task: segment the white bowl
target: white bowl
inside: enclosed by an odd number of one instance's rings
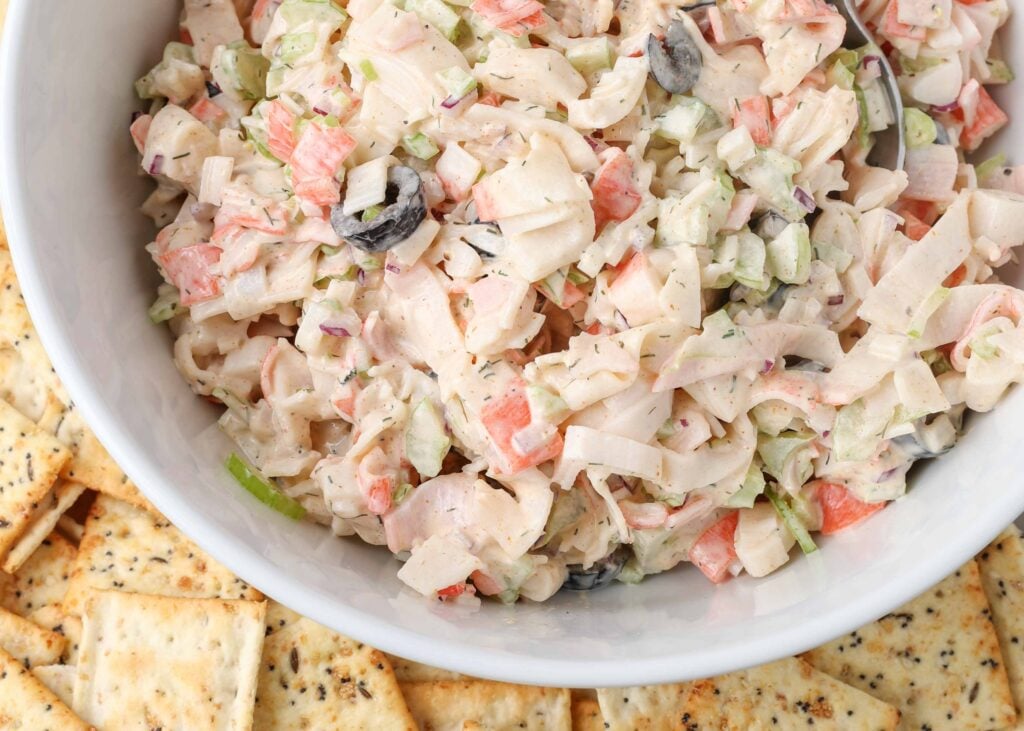
[[[143,248],[151,232],[136,209],[150,184],[136,175],[136,155],[127,132],[130,112],[138,107],[131,83],[159,58],[163,44],[175,34],[178,0],[106,0],[50,2],[15,1],[10,10],[0,70],[0,185],[14,259],[35,323],[58,371],[103,443],[153,502],[189,536],[251,584],[302,613],[389,652],[479,676],[526,683],[589,687],[674,681],[720,673],[802,651],[881,616],[954,570],[1024,509],[1024,450],[1019,446],[1024,390],[1014,390],[995,412],[970,421],[969,432],[955,451],[915,472],[911,493],[863,525],[822,542],[822,550],[809,557],[796,556],[789,566],[762,581],[744,577],[714,588],[695,570],[685,568],[651,578],[636,586],[619,585],[590,593],[561,593],[547,603],[505,607],[490,602],[474,613],[420,599],[396,580],[397,562],[381,549],[334,537],[318,526],[292,522],[264,507],[235,485],[221,465],[231,443],[212,428],[216,410],[193,396],[172,365],[168,333],[148,322],[146,310],[154,294],[155,270]],[[1010,150],[1024,142],[1024,126],[1016,126],[1001,140]],[[1007,43],[1017,69],[1024,68],[1024,49]],[[1012,112],[1024,113],[1024,94],[1007,104]]]

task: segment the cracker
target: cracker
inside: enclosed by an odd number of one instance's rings
[[[44,399],[45,394],[52,393],[65,403],[71,402],[51,363],[33,326],[18,282],[9,252],[3,251],[0,255],[0,343],[14,350],[18,363],[19,374],[26,378],[14,384],[19,391],[27,389],[26,381],[31,380],[33,384],[33,400]],[[11,354],[7,354],[7,364],[11,365]],[[26,416],[32,418],[36,415],[26,412]],[[25,406],[25,401],[19,399],[19,403]]]
[[[23,616],[48,605],[59,604],[66,592],[70,571],[77,552],[76,548],[65,538],[57,533],[52,533],[41,544],[27,561],[20,567],[7,587],[0,603],[2,607]]]
[[[27,667],[58,663],[66,644],[66,638],[57,633],[39,626],[32,622],[11,612],[0,609],[0,646]]]
[[[245,599],[260,600],[262,595],[200,549],[165,519],[124,502],[100,494],[91,507],[64,603],[65,611],[74,614],[81,612],[85,596],[90,589],[116,589],[128,592],[196,598]]]
[[[656,729],[666,725],[672,728],[672,720],[682,716],[689,685],[683,684],[597,689],[597,698],[602,715],[610,729]]]
[[[72,703],[74,681],[76,673],[76,666],[66,665],[46,665],[32,668],[32,674],[62,701],[66,706],[71,707]]]
[[[446,680],[460,680],[468,677],[459,673],[430,666],[393,655],[387,654],[388,659],[399,682],[412,682]]]
[[[35,330],[20,290],[9,253],[0,250],[0,396],[71,449],[75,456],[64,466],[62,477],[148,509],[148,502],[117,466],[84,422],[58,378]]]
[[[80,523],[70,516],[65,514],[58,519],[57,530],[65,537],[76,544],[80,542],[83,536],[83,532],[84,526]]]
[[[275,618],[269,617],[272,613],[268,608],[268,634],[265,640],[256,698],[253,731],[284,731],[308,729],[399,729],[412,731],[416,728],[387,659],[381,652],[326,628],[308,619],[274,609]]]
[[[11,549],[0,567],[8,573],[16,573],[53,531],[62,515],[72,506],[85,490],[85,486],[72,482],[62,481],[57,484],[44,503],[39,506],[32,520],[22,535]]]
[[[78,482],[93,490],[125,501],[152,512],[157,512],[113,460],[83,420],[77,408],[51,394],[48,398],[47,406],[39,422],[40,427],[53,434],[72,449],[73,456],[62,472],[62,477]]]
[[[572,722],[572,731],[604,731],[608,728],[605,724],[598,701],[592,698],[580,697],[573,696],[571,704]]]
[[[0,401],[0,556],[6,556],[28,526],[52,489],[61,469],[70,457],[69,451],[53,437],[47,434],[5,402]]]
[[[1024,712],[1024,542],[1019,529],[1012,524],[976,557],[984,590],[992,611],[992,619],[999,642],[1014,702],[1019,716]]]
[[[234,600],[186,599],[101,591],[89,595],[83,615],[83,636],[74,688],[73,706],[85,720],[107,731],[142,728],[250,730],[264,628],[266,603]]]
[[[962,729],[1002,728],[1013,724],[1016,715],[1005,668],[976,562],[972,560],[927,592],[879,620],[805,654],[811,665],[901,709],[905,728]]]
[[[265,619],[267,636],[285,629],[302,619],[302,616],[290,609],[284,605],[274,601],[268,601],[267,610]]]
[[[572,728],[570,695],[569,690],[508,684],[476,679],[464,679],[403,683],[402,690],[411,714],[421,729],[437,729],[466,728],[465,723],[476,724],[485,729],[530,729],[538,731],[568,731]]]
[[[761,727],[772,728],[860,729],[864,731],[893,730],[899,726],[900,715],[896,708],[816,670],[805,662],[795,657],[782,660],[753,668],[690,683],[684,685],[682,708],[676,717],[685,731],[713,728],[744,729]]]
[[[90,727],[73,713],[63,702],[28,670],[8,653],[0,649],[0,728],[13,731],[87,731]]]
[[[66,664],[76,664],[78,656],[82,633],[82,622],[80,617],[72,615],[65,614],[59,605],[49,605],[35,611],[28,615],[27,619],[35,624],[65,637],[66,643],[59,662]]]

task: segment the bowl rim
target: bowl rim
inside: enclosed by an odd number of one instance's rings
[[[149,500],[192,540],[244,580],[272,597],[287,597],[289,605],[318,622],[336,628],[386,652],[428,664],[447,667],[469,675],[525,684],[580,687],[606,687],[674,682],[686,678],[711,676],[737,668],[735,647],[708,647],[680,656],[577,661],[542,659],[477,648],[467,642],[452,644],[400,628],[303,584],[281,568],[222,537],[204,512],[187,503],[119,423],[118,417],[95,391],[70,343],[69,327],[59,319],[47,300],[43,271],[46,265],[33,254],[32,229],[18,172],[22,168],[23,152],[16,143],[20,129],[16,103],[0,105],[0,203],[3,207],[10,248],[24,296],[38,332],[55,369],[102,444]],[[1015,495],[1008,489],[975,526],[975,530],[939,540],[929,559],[905,575],[895,573],[875,591],[857,596],[833,613],[807,617],[772,635],[748,637],[742,653],[742,663],[749,667],[799,653],[869,623],[934,585],[983,548],[1005,525],[1005,515],[1018,515],[1024,508],[1024,489]],[[22,60],[30,37],[25,33],[31,11],[29,2],[12,2],[0,48],[0,98],[10,99],[25,71]]]

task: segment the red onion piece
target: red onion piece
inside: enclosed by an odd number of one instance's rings
[[[336,337],[351,337],[351,335],[345,327],[337,326],[323,323],[318,326],[323,333]]]
[[[796,201],[809,213],[813,212],[816,208],[816,204],[812,196],[806,191],[798,186],[794,188],[793,194]]]
[[[844,295],[836,295],[832,296],[829,296],[826,303],[830,306],[837,306],[843,304],[845,299]]]
[[[398,266],[394,264],[389,263],[385,265],[386,271],[396,274],[400,274],[401,270]]]
[[[954,101],[944,105],[933,105],[932,110],[936,112],[950,112],[958,109],[960,105],[958,100],[954,100]]]
[[[162,173],[164,161],[164,156],[160,154],[156,154],[152,160],[148,172],[153,175],[158,175]]]

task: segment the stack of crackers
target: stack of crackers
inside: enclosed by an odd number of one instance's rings
[[[442,731],[526,729],[567,731],[657,729],[693,731],[732,729],[913,729],[923,731],[1024,728],[1024,540],[1012,525],[977,557],[927,593],[876,622],[798,657],[699,681],[651,687],[575,690],[511,685],[462,676],[384,654],[269,601],[196,546],[152,507],[117,467],[85,425],[55,375],[29,319],[5,246],[0,248],[0,728],[38,731],[148,729],[258,731],[380,729]]]

